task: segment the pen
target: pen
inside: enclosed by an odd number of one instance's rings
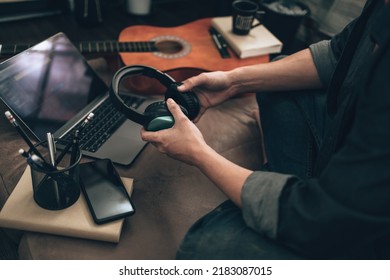
[[[23,148],[19,149],[19,154],[27,159],[28,163],[31,165],[33,165],[36,169],[40,169],[43,173],[51,172],[56,170],[53,166],[47,163],[36,155],[31,155],[23,149],[21,149]]]
[[[79,130],[76,130],[72,141],[72,148],[70,162],[70,166],[74,164],[76,161],[77,157],[77,153],[79,149]]]
[[[11,111],[6,111],[5,114],[6,117],[9,121],[16,129],[33,152],[38,156],[43,159],[43,157],[33,144],[23,129],[19,125],[14,117],[10,112]]]
[[[19,154],[26,158],[28,158],[30,155],[23,149],[19,149]]]
[[[66,153],[67,153],[74,143],[76,135],[76,130],[72,141],[67,144],[58,157],[56,161],[56,165],[57,164],[62,160]],[[77,137],[79,137],[78,135],[80,134],[83,129],[84,129],[94,116],[94,113],[90,112],[88,115],[81,125],[79,130],[77,130]]]
[[[227,49],[227,45],[226,42],[220,33],[213,28],[211,28],[210,27],[209,32],[222,58],[229,58],[230,56],[230,55]]]
[[[56,150],[53,136],[50,132],[48,133],[47,134],[47,143],[49,152],[50,160],[50,161],[54,168],[56,166],[56,162],[55,158]]]
[[[55,160],[56,149],[53,135],[49,132],[47,134],[47,144],[49,152],[50,160],[51,164],[53,169],[56,170],[56,158]],[[55,195],[58,205],[60,203],[59,188],[57,183],[56,178],[53,178],[53,183]]]
[[[28,156],[27,160],[29,163],[31,165],[40,170],[41,170],[42,173],[46,173],[56,171],[56,169],[51,165],[44,161],[36,155],[34,154]]]
[[[43,161],[42,159],[35,155],[31,155],[23,149],[21,149],[23,148],[19,149],[19,154],[22,156],[26,158],[30,165],[32,165],[37,169],[41,169],[44,173],[56,170],[50,165]]]

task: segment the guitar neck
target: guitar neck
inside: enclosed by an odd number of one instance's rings
[[[82,53],[87,54],[93,54],[100,53],[102,54],[107,53],[130,52],[156,52],[157,50],[155,42],[151,41],[128,42],[106,41],[91,41],[89,42],[82,42],[75,44],[76,48]],[[0,45],[0,56],[10,56],[15,55],[33,46],[28,44],[8,45]]]
[[[127,42],[107,41],[93,41],[89,42],[81,42],[76,45],[81,53],[107,53],[128,52],[153,52],[157,51],[156,44],[152,41]]]

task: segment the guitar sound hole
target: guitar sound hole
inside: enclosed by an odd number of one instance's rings
[[[183,45],[178,42],[169,40],[170,41],[164,41],[156,42],[156,45],[155,45],[159,52],[166,54],[173,54],[181,52],[183,49]]]

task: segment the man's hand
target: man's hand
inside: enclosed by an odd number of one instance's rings
[[[201,73],[201,74],[187,79],[182,82],[183,84],[178,87],[179,91],[183,92],[192,90],[196,93],[200,102],[201,107],[200,112],[194,122],[197,122],[202,114],[209,108],[217,105],[228,99],[231,95],[231,81],[229,80],[227,72],[217,71],[218,72]]]
[[[169,98],[167,101],[167,106],[174,118],[175,122],[173,127],[155,132],[147,131],[143,128],[141,130],[141,138],[145,141],[147,141],[154,145],[161,153],[164,153],[171,157],[191,165],[196,165],[201,151],[206,149],[207,145],[204,140],[203,136],[197,127],[187,118],[173,99]]]

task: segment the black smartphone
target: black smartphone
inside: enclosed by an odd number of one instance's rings
[[[135,209],[128,193],[122,181],[111,160],[107,159],[100,159],[90,162],[80,164],[79,168],[80,174],[80,185],[93,218],[96,224],[102,224],[128,216],[135,213]]]

